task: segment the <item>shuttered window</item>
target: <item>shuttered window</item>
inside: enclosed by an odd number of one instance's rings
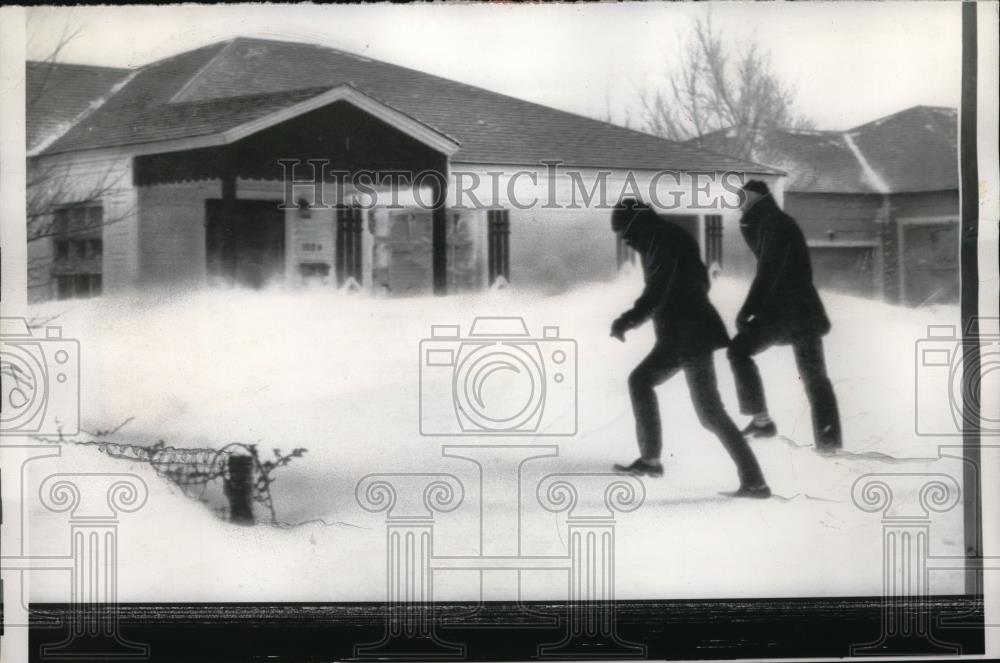
[[[355,207],[338,207],[336,218],[337,227],[336,246],[336,267],[337,285],[341,286],[352,277],[358,284],[362,284],[362,209]]]
[[[488,222],[488,282],[492,286],[499,277],[503,277],[505,281],[510,282],[509,256],[509,246],[510,224],[508,210],[489,210],[487,214]]]
[[[716,262],[721,268],[723,265],[723,228],[721,215],[707,215],[705,218],[705,227],[704,231],[705,235],[705,263],[709,266]]]

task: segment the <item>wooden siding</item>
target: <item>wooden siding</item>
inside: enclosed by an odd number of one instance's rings
[[[143,287],[158,286],[200,286],[206,283],[205,199],[219,197],[219,188],[208,183],[195,185],[139,187],[141,274],[140,281]]]
[[[877,237],[877,229],[875,225],[882,203],[882,195],[828,194],[821,194],[786,192],[785,201],[785,211],[795,218],[808,240],[850,240],[873,239]]]

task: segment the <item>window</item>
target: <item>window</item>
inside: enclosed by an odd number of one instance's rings
[[[360,285],[362,281],[362,209],[355,207],[338,207],[336,211],[337,226],[336,247],[336,273],[338,286],[344,285],[350,277]]]
[[[503,277],[505,281],[510,282],[509,257],[509,239],[510,231],[509,212],[505,210],[489,210],[487,214],[488,226],[488,283],[491,287],[499,277]]]
[[[721,268],[723,265],[723,253],[722,246],[723,228],[721,215],[707,215],[705,218],[705,264],[711,266],[714,262]]]
[[[53,211],[53,260],[51,270],[56,289],[56,298],[61,299],[84,298],[101,295],[102,289],[102,271],[103,243],[102,239],[103,209],[100,203],[84,203],[63,206]]]

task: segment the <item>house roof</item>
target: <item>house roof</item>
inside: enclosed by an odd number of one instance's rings
[[[716,171],[728,170],[776,174],[780,171],[745,160],[706,152],[690,146],[384,62],[317,45],[247,38],[236,38],[176,55],[141,67],[122,88],[47,147],[46,154],[137,144],[223,132],[242,121],[285,108],[330,88],[344,84],[455,141],[459,146],[450,158],[452,162],[533,165],[548,159],[560,159],[565,165],[617,168]]]
[[[957,152],[957,111],[951,108],[915,106],[845,131],[808,131],[777,129],[765,130],[759,137],[759,159],[782,169],[790,174],[785,191],[817,193],[898,193],[958,189]],[[736,144],[735,129],[723,129],[688,142],[705,148],[725,152]]]
[[[26,62],[26,83],[27,149],[32,150],[38,147],[46,138],[57,135],[69,127],[79,116],[110,91],[115,84],[125,79],[131,70],[127,69],[48,62]]]
[[[881,178],[892,192],[910,192],[958,189],[958,115],[955,108],[916,106],[895,114],[855,127],[847,132],[871,167]]]
[[[784,170],[790,175],[785,187],[785,191],[834,192],[875,192],[874,188],[866,182],[857,160],[841,132],[825,131],[806,131],[771,129],[762,132],[758,140],[761,147],[760,159]],[[691,142],[702,147],[725,153],[737,139],[735,129],[724,129],[704,136]]]

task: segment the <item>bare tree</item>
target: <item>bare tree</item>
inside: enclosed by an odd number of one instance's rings
[[[602,113],[595,116],[598,120],[606,123],[613,124],[627,128],[631,128],[632,124],[632,115],[630,109],[625,107],[622,119],[619,119],[612,106],[612,96],[609,84],[605,91],[605,107]]]
[[[26,101],[26,108],[30,110],[34,106],[36,106],[48,87],[50,78],[63,51],[68,44],[81,33],[82,28],[78,26],[71,26],[70,21],[67,20],[55,42],[48,51],[45,57],[39,62],[45,66],[35,89],[29,91]],[[37,28],[38,15],[36,10],[29,9],[27,13],[27,27],[29,47],[31,42],[46,37],[44,31]]]
[[[727,152],[735,156],[761,160],[761,133],[770,128],[806,128],[809,124],[794,109],[794,91],[775,74],[771,65],[770,54],[754,38],[735,45],[714,27],[710,12],[695,20],[692,37],[683,47],[678,65],[671,74],[665,88],[640,93],[640,119],[647,131],[677,141],[700,139],[710,133],[725,129],[731,131],[727,138]]]
[[[45,246],[56,238],[100,237],[104,226],[129,218],[136,210],[116,208],[113,214],[77,215],[68,225],[66,215],[59,215],[59,210],[68,206],[84,207],[101,205],[124,185],[121,174],[109,169],[89,173],[84,183],[66,160],[41,155],[43,148],[92,109],[93,104],[67,125],[53,129],[53,135],[36,138],[26,164],[26,237],[28,245],[28,273],[29,295],[31,299],[43,299],[48,296],[54,270],[58,272],[57,257],[52,246]],[[29,12],[28,19],[29,41],[54,40],[46,49],[46,56],[31,65],[25,108],[28,122],[39,121],[45,116],[47,104],[59,95],[57,70],[61,55],[70,42],[82,32],[67,19],[60,31],[54,32],[39,24],[37,13]],[[76,259],[71,257],[64,260],[64,267],[71,271],[89,258]]]

